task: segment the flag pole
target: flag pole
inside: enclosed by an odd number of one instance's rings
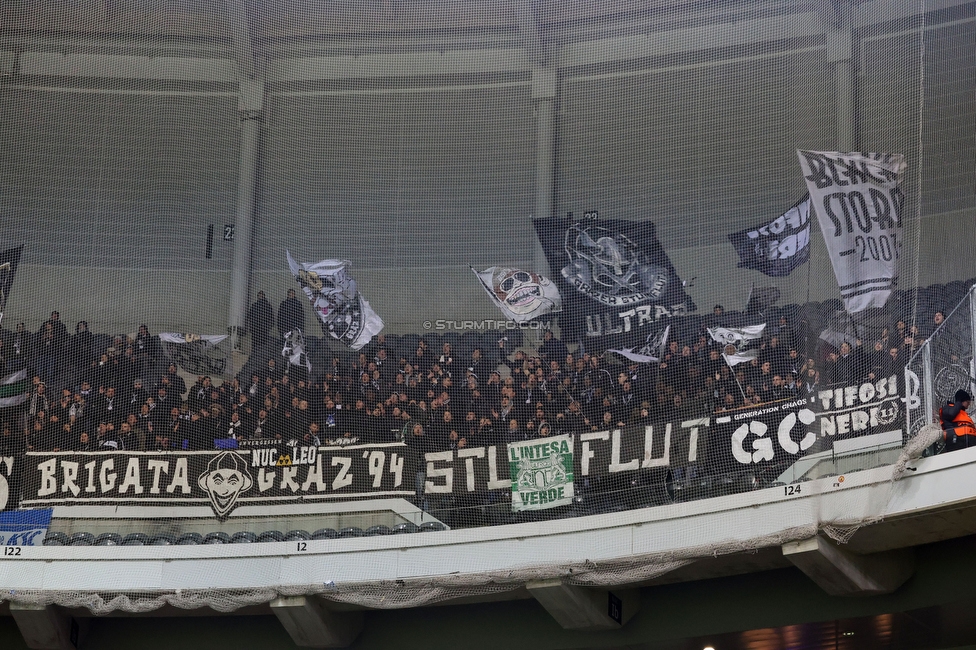
[[[741,384],[738,379],[734,370],[734,366],[728,363],[728,359],[726,358],[726,362],[731,371],[736,384],[739,388],[742,395],[743,400],[746,401],[747,397]]]

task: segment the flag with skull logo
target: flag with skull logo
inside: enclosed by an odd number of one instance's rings
[[[478,277],[489,296],[495,304],[509,320],[519,323],[527,322],[544,315],[561,311],[561,298],[555,284],[548,278],[539,274],[521,269],[506,267],[490,267],[480,272],[471,267],[473,271]]]
[[[329,259],[311,263],[299,263],[286,251],[290,270],[311,304],[325,334],[354,350],[359,350],[384,328],[384,323],[359,292],[356,282],[348,272],[350,261]]]
[[[649,221],[601,220],[589,219],[574,221],[569,218],[534,219],[536,232],[554,275],[554,280],[563,299],[563,315],[559,318],[563,337],[582,341],[588,349],[620,348],[643,344],[649,334],[662,330],[658,320],[695,311],[697,307],[685,289],[664,249],[656,237],[654,224]]]

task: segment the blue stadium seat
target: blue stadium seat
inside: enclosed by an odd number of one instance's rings
[[[152,536],[149,540],[148,545],[173,545],[176,543],[176,539],[173,535],[164,533]]]
[[[393,534],[406,534],[419,532],[419,528],[414,524],[410,522],[400,523],[393,526],[391,530]]]
[[[246,531],[240,531],[233,534],[230,539],[230,543],[234,544],[247,543],[253,543],[257,541],[257,535],[252,532]]]
[[[89,532],[76,532],[70,536],[68,545],[73,546],[92,546],[95,540],[95,535]]]
[[[282,541],[301,541],[308,540],[312,539],[312,535],[307,531],[298,529],[300,530],[291,530],[286,533]]]
[[[213,531],[204,536],[202,544],[225,544],[230,543],[230,535],[221,531]]]
[[[323,528],[317,530],[311,535],[311,539],[315,540],[334,539],[339,538],[339,532],[334,529],[330,528]]]
[[[98,535],[95,540],[93,545],[98,546],[110,546],[121,545],[122,537],[120,534],[113,532],[106,532]]]
[[[275,530],[270,530],[262,533],[257,537],[256,542],[262,543],[271,542],[278,542],[283,541],[285,536],[283,532]]]
[[[149,544],[149,536],[144,533],[138,532],[130,533],[123,537],[121,545],[126,546],[143,546]]]
[[[64,546],[69,544],[69,536],[62,532],[48,532],[43,542],[43,545],[48,546]]]
[[[176,542],[177,545],[198,545],[203,543],[203,537],[200,533],[192,532],[188,532],[179,536]]]

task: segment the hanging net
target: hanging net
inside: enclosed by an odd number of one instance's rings
[[[701,558],[764,548],[823,533],[841,542],[877,519],[910,460],[963,447],[969,438],[938,429],[939,409],[974,387],[973,118],[974,25],[970,5],[905,1],[500,3],[201,3],[150,1],[58,3],[25,0],[0,9],[0,343],[0,533],[8,546],[70,560],[115,545],[120,559],[139,546],[263,545],[268,554],[323,552],[351,537],[443,540],[444,531],[525,524],[540,532],[571,518],[585,531],[637,509],[651,517],[676,504],[699,504],[703,512],[746,492],[820,500],[820,486],[881,467],[873,501],[851,500],[847,511],[792,521],[775,522],[745,538],[726,539],[691,515],[674,520],[681,546],[602,561],[521,562],[441,576],[308,580],[306,584],[225,587],[215,560],[212,589],[126,590],[103,586],[54,589],[0,583],[4,600],[139,612],[169,605],[227,610],[302,593],[369,607],[403,607],[519,589],[531,580],[557,578],[586,587],[644,583]]]

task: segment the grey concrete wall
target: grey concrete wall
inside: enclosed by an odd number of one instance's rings
[[[265,115],[250,297],[263,288],[276,306],[292,283],[285,266],[285,249],[306,260],[336,257],[350,259],[361,289],[394,332],[419,331],[424,319],[493,318],[497,315],[466,266],[533,265],[537,245],[529,219],[534,199],[535,118],[528,73],[514,68],[498,74],[416,77],[400,80],[379,77],[341,83],[282,81],[272,84]],[[84,318],[104,331],[130,331],[144,321],[154,330],[225,332],[232,244],[221,239],[223,225],[234,221],[238,156],[237,98],[224,82],[173,85],[90,83],[81,79],[36,77],[0,84],[0,245],[28,244],[3,324],[25,321],[33,330],[56,308],[69,323]],[[834,278],[815,227],[812,265],[780,281],[738,268],[726,234],[776,216],[805,191],[795,158],[796,147],[831,149],[837,133],[828,44],[823,34],[716,49],[684,50],[596,65],[575,64],[560,71],[555,212],[598,210],[606,218],[652,219],[682,279],[698,278],[689,292],[703,310],[718,302],[740,308],[752,283],[778,285],[786,302],[837,297]],[[909,214],[919,214],[904,263],[903,286],[963,279],[976,275],[969,239],[976,213],[972,179],[976,165],[976,102],[971,84],[976,64],[976,19],[957,11],[929,14],[920,43],[918,19],[895,21],[857,32],[859,122],[856,129],[862,149],[906,153]],[[216,226],[212,259],[204,257],[208,225]]]

